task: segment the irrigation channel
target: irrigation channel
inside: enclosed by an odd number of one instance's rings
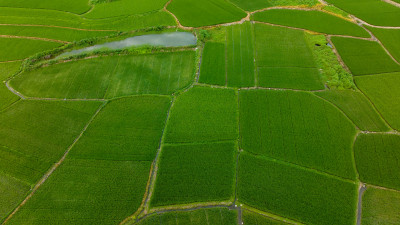
[[[123,49],[128,48],[134,46],[144,46],[146,45],[162,47],[180,47],[187,46],[196,45],[197,39],[195,35],[189,32],[168,32],[170,33],[153,34],[130,37],[123,40],[105,43],[71,51],[61,54],[56,58],[62,58],[77,55],[82,53],[86,53],[102,49],[113,50]]]

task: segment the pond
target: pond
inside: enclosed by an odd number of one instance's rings
[[[173,32],[169,33],[153,34],[130,37],[120,41],[116,41],[92,46],[63,53],[56,58],[59,58],[76,55],[83,53],[101,49],[107,49],[111,50],[122,49],[134,46],[140,46],[147,45],[165,47],[180,47],[185,46],[196,45],[197,41],[196,37],[192,33],[186,32]]]

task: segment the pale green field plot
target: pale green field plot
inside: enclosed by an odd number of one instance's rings
[[[244,224],[249,225],[285,225],[289,224],[282,221],[276,220],[257,213],[252,212],[248,210],[244,209],[242,212],[242,220]]]
[[[72,42],[95,37],[100,37],[107,36],[117,32],[105,31],[85,31],[73,29],[69,29],[53,27],[29,26],[15,26],[12,25],[8,26],[0,26],[0,35],[6,35],[21,36],[34,37],[45,38],[64,41]]]
[[[124,16],[130,15],[147,13],[153,11],[161,10],[168,1],[169,0],[154,0],[150,1],[144,0],[134,0],[136,1],[128,0],[119,0],[117,1],[111,1],[106,3],[96,4],[93,10],[83,16],[87,17],[85,18],[97,19],[113,17]]]
[[[13,62],[3,63],[0,63],[0,81],[4,81],[17,72],[18,72],[19,68],[20,68],[21,62],[17,61]]]
[[[366,28],[373,32],[374,36],[378,38],[384,46],[397,61],[400,62],[400,29],[381,29],[372,27],[368,27]]]
[[[205,0],[201,1],[193,0],[174,0],[168,5],[167,9],[177,16],[180,22],[184,26],[195,27],[199,27],[220,24],[238,21],[245,17],[246,13],[229,2],[225,0]]]
[[[24,59],[39,52],[53,49],[58,47],[62,45],[62,44],[55,42],[51,42],[39,40],[26,39],[16,38],[0,38],[0,49],[3,49],[0,53],[0,61],[8,61],[19,60]]]
[[[104,56],[96,58],[62,63],[26,72],[17,77],[11,81],[11,85],[16,89],[27,96],[68,99],[99,99],[106,98],[108,99],[125,96],[147,94],[170,94],[189,85],[194,79],[195,52],[191,51],[183,52],[165,53],[145,55],[130,55]]]
[[[392,134],[360,134],[355,142],[354,147],[357,170],[360,176],[360,180],[366,183],[389,188],[400,190],[400,175],[399,171],[400,163],[400,136]]]
[[[371,101],[384,118],[393,129],[400,130],[400,119],[398,113],[400,110],[400,92],[399,88],[400,82],[400,73],[392,73],[390,74],[384,74],[380,75],[368,76],[356,77],[355,80],[357,85],[365,94]]]
[[[267,212],[307,224],[354,224],[356,219],[357,189],[357,185],[353,183],[343,181],[294,166],[265,158],[257,157],[244,152],[240,154],[238,185],[238,201]]]
[[[209,202],[233,200],[235,181],[235,176],[237,145],[233,142],[227,142],[225,143],[197,144],[179,145],[164,145],[161,153],[154,192],[150,203],[152,207],[170,205],[174,205],[201,202]]]
[[[24,198],[26,194],[29,190],[30,189],[29,185],[28,185],[0,172],[0,222],[2,222],[7,216]],[[0,146],[0,152],[2,151]]]
[[[398,192],[388,190],[376,189],[369,186],[363,195],[362,206],[362,221],[361,219],[363,225],[374,225],[379,224],[394,225],[400,223],[400,193]]]
[[[62,11],[69,12],[77,14],[81,14],[87,12],[91,8],[88,0],[56,0],[58,1],[50,0],[31,0],[27,1],[21,0],[0,0],[0,7],[26,8],[33,9],[44,9]]]
[[[226,55],[225,46],[223,43],[211,42],[206,42],[205,45],[201,65],[199,81],[201,83],[205,83],[215,85],[225,86],[226,82]]]
[[[350,22],[333,15],[328,14],[321,11],[315,10],[307,11],[303,10],[281,9],[272,9],[253,14],[252,19],[256,21],[264,22],[292,27],[300,28],[321,33],[329,34],[344,35],[369,38],[370,37],[369,33],[355,23]]]
[[[235,91],[230,89],[223,89],[196,86],[178,96],[172,107],[165,132],[165,143],[183,143],[206,142],[230,140],[236,140],[238,136],[238,128],[237,95]]]
[[[140,225],[149,225],[172,224],[183,225],[187,224],[196,225],[212,224],[219,225],[233,225],[237,223],[237,211],[226,209],[228,208],[211,208],[209,209],[201,209],[186,211],[167,212],[160,214],[154,214],[147,217],[135,224]]]
[[[336,37],[332,37],[332,40],[341,57],[345,63],[351,71],[355,76],[362,75],[367,75],[385,73],[395,72],[400,71],[400,65],[396,64],[384,50],[379,44],[378,42],[369,41],[350,38]]]
[[[137,210],[142,201],[150,171],[151,162],[119,161],[87,160],[77,160],[67,159],[48,179],[38,190],[33,196],[12,218],[8,224],[35,224],[39,225],[48,224],[117,224]]]
[[[105,159],[106,160],[142,160],[153,161],[158,148],[171,100],[169,97],[153,96],[136,96],[138,97],[125,98],[114,100],[108,103],[96,117],[78,142],[71,151],[70,156],[74,158]]]
[[[291,6],[302,5],[311,6],[315,5],[319,3],[318,0],[254,0],[250,1],[246,0],[228,0],[231,2],[244,10],[249,11],[254,11],[256,10],[274,6]]]
[[[388,131],[389,129],[383,120],[373,106],[368,100],[362,93],[350,90],[331,90],[333,91],[315,92],[315,94],[325,99],[335,105],[343,111],[356,125],[359,129],[366,131],[377,131],[375,132],[384,131]]]
[[[354,126],[340,111],[330,104],[323,100],[305,92],[262,90],[250,90],[248,91],[240,91],[239,96],[241,149],[251,152],[258,155],[262,155],[319,170],[342,177],[350,179],[356,179],[355,169],[352,160],[352,145],[356,131]]]
[[[361,1],[357,0],[327,0],[327,2],[332,4],[341,9],[365,21],[370,24],[374,25],[383,26],[400,26],[400,8],[380,0],[365,0]]]
[[[235,87],[251,87],[255,85],[254,70],[254,42],[252,32],[252,25],[249,23],[244,23],[240,25],[231,26],[227,27],[226,41],[227,55],[227,82],[228,86]]]
[[[0,166],[2,171],[28,183],[35,183],[53,163],[57,162],[79,134],[95,112],[99,107],[101,103],[97,102],[57,102],[35,101],[20,101],[0,114],[0,144],[6,147],[1,150],[1,158],[2,164],[6,162],[16,162],[8,166]]]

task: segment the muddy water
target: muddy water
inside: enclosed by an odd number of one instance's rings
[[[145,45],[165,47],[178,47],[194,45],[197,43],[197,39],[192,33],[186,32],[172,32],[170,33],[152,34],[132,37],[119,41],[112,42],[96,45],[64,53],[57,57],[58,58],[75,55],[101,49],[106,49],[111,50],[122,49],[134,46],[141,46]]]

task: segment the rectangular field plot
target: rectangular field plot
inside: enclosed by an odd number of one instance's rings
[[[400,91],[399,87],[400,83],[400,73],[394,73],[390,74],[383,74],[379,75],[369,76],[356,77],[355,80],[357,85],[366,95],[372,102],[383,117],[389,124],[393,129],[400,130],[400,118],[398,112],[400,112]]]
[[[285,222],[273,219],[257,213],[252,212],[248,210],[244,209],[243,212],[242,221],[243,219],[243,224],[250,225],[262,225],[260,224],[269,225],[287,225],[290,223],[285,223]]]
[[[164,53],[145,55],[131,55],[109,56],[63,63],[26,72],[12,80],[11,83],[17,90],[29,96],[54,98],[81,99],[90,99],[113,98],[132,95],[143,94],[170,94],[188,85],[194,78],[194,62],[195,55],[193,51],[187,51],[185,52]]]
[[[201,202],[227,201],[233,198],[234,193],[236,160],[237,145],[233,142],[227,142],[223,143],[200,144],[178,145],[164,145],[162,150],[155,186],[154,193],[151,200],[151,207],[159,206],[183,204]]]
[[[0,0],[0,7],[12,7],[19,8],[40,9],[44,9],[62,11],[69,12],[77,14],[81,14],[87,11],[91,8],[87,0],[59,0],[55,1],[51,0],[32,0],[28,1],[20,0]]]
[[[13,209],[24,199],[26,194],[29,190],[30,186],[25,183],[21,182],[14,178],[10,176],[4,174],[0,172],[0,222],[1,222],[6,219],[7,215],[12,212]]]
[[[289,162],[319,170],[342,177],[352,179],[356,179],[355,169],[352,160],[352,145],[356,131],[354,126],[340,111],[330,104],[323,100],[309,93],[304,92],[284,91],[262,90],[250,90],[246,91],[240,91],[239,96],[241,149],[254,153]]]
[[[232,140],[236,140],[238,136],[238,125],[237,94],[234,90],[196,86],[178,96],[171,110],[170,115],[165,132],[165,143],[182,143],[205,142]]]
[[[199,81],[201,83],[205,83],[215,85],[226,86],[226,67],[225,46],[223,43],[211,42],[206,42],[204,49],[201,63],[201,67]]]
[[[369,38],[371,36],[364,29],[356,24],[333,15],[328,14],[317,10],[304,10],[282,9],[272,9],[253,14],[253,19],[257,21],[264,22],[286,26],[300,28],[321,33],[330,34],[344,35]]]
[[[392,134],[360,134],[357,138],[354,146],[356,166],[360,176],[360,180],[366,183],[389,188],[400,190],[400,136]]]
[[[70,156],[74,158],[104,159],[115,160],[146,160],[150,161],[154,160],[156,151],[157,151],[167,116],[167,112],[170,106],[170,97],[150,96],[139,96],[137,97],[125,98],[114,100],[107,104],[92,122],[81,138],[70,152]]]
[[[227,27],[226,45],[227,51],[227,82],[228,86],[235,87],[251,87],[255,85],[254,70],[254,44],[252,32],[252,27],[250,23],[244,23],[240,25],[231,26]]]
[[[62,44],[55,42],[51,42],[39,40],[26,39],[16,38],[0,38],[0,49],[3,49],[0,53],[0,61],[4,61],[21,60],[40,52],[53,49],[58,47],[62,45]]]
[[[97,102],[56,102],[34,101],[20,101],[0,114],[0,142],[2,146],[7,146],[0,150],[2,166],[0,166],[0,170],[28,183],[34,183],[46,172],[48,168],[60,159],[69,146],[70,146],[99,107],[101,103]],[[13,162],[11,166],[4,162]]]
[[[267,159],[253,156],[247,153],[241,153],[239,163],[238,198],[239,202],[244,203],[261,210],[277,215],[295,220],[307,224],[354,224],[356,219],[357,189],[356,184],[346,182],[297,167],[292,166]]]
[[[362,222],[360,222],[364,225],[388,224],[400,224],[400,193],[398,192],[380,189],[376,189],[369,186],[364,193],[362,199]]]
[[[142,201],[150,171],[151,162],[114,161],[92,160],[72,160],[67,158],[60,167],[55,170],[55,171],[24,206],[15,214],[8,224],[106,224],[117,224],[137,210]]]
[[[339,91],[331,90],[333,91],[315,92],[316,95],[321,97],[325,99],[335,105],[339,108],[356,124],[359,129],[366,131],[388,131],[389,129],[385,122],[378,113],[373,107],[373,106],[368,100],[362,93],[350,90],[343,90]]]
[[[400,29],[382,29],[371,27],[366,27],[373,33],[375,37],[379,39],[384,46],[397,61],[400,62]]]
[[[186,211],[182,211],[168,212],[160,214],[154,214],[147,217],[135,224],[140,225],[165,225],[169,224],[184,225],[202,225],[206,224],[215,225],[232,225],[237,224],[237,211],[226,209],[228,208],[211,208],[209,209],[201,209]]]
[[[332,37],[332,41],[341,57],[345,63],[349,68],[354,75],[367,75],[385,73],[400,71],[400,65],[396,64],[393,60],[384,50],[379,44],[378,42],[350,38],[336,37]]]

